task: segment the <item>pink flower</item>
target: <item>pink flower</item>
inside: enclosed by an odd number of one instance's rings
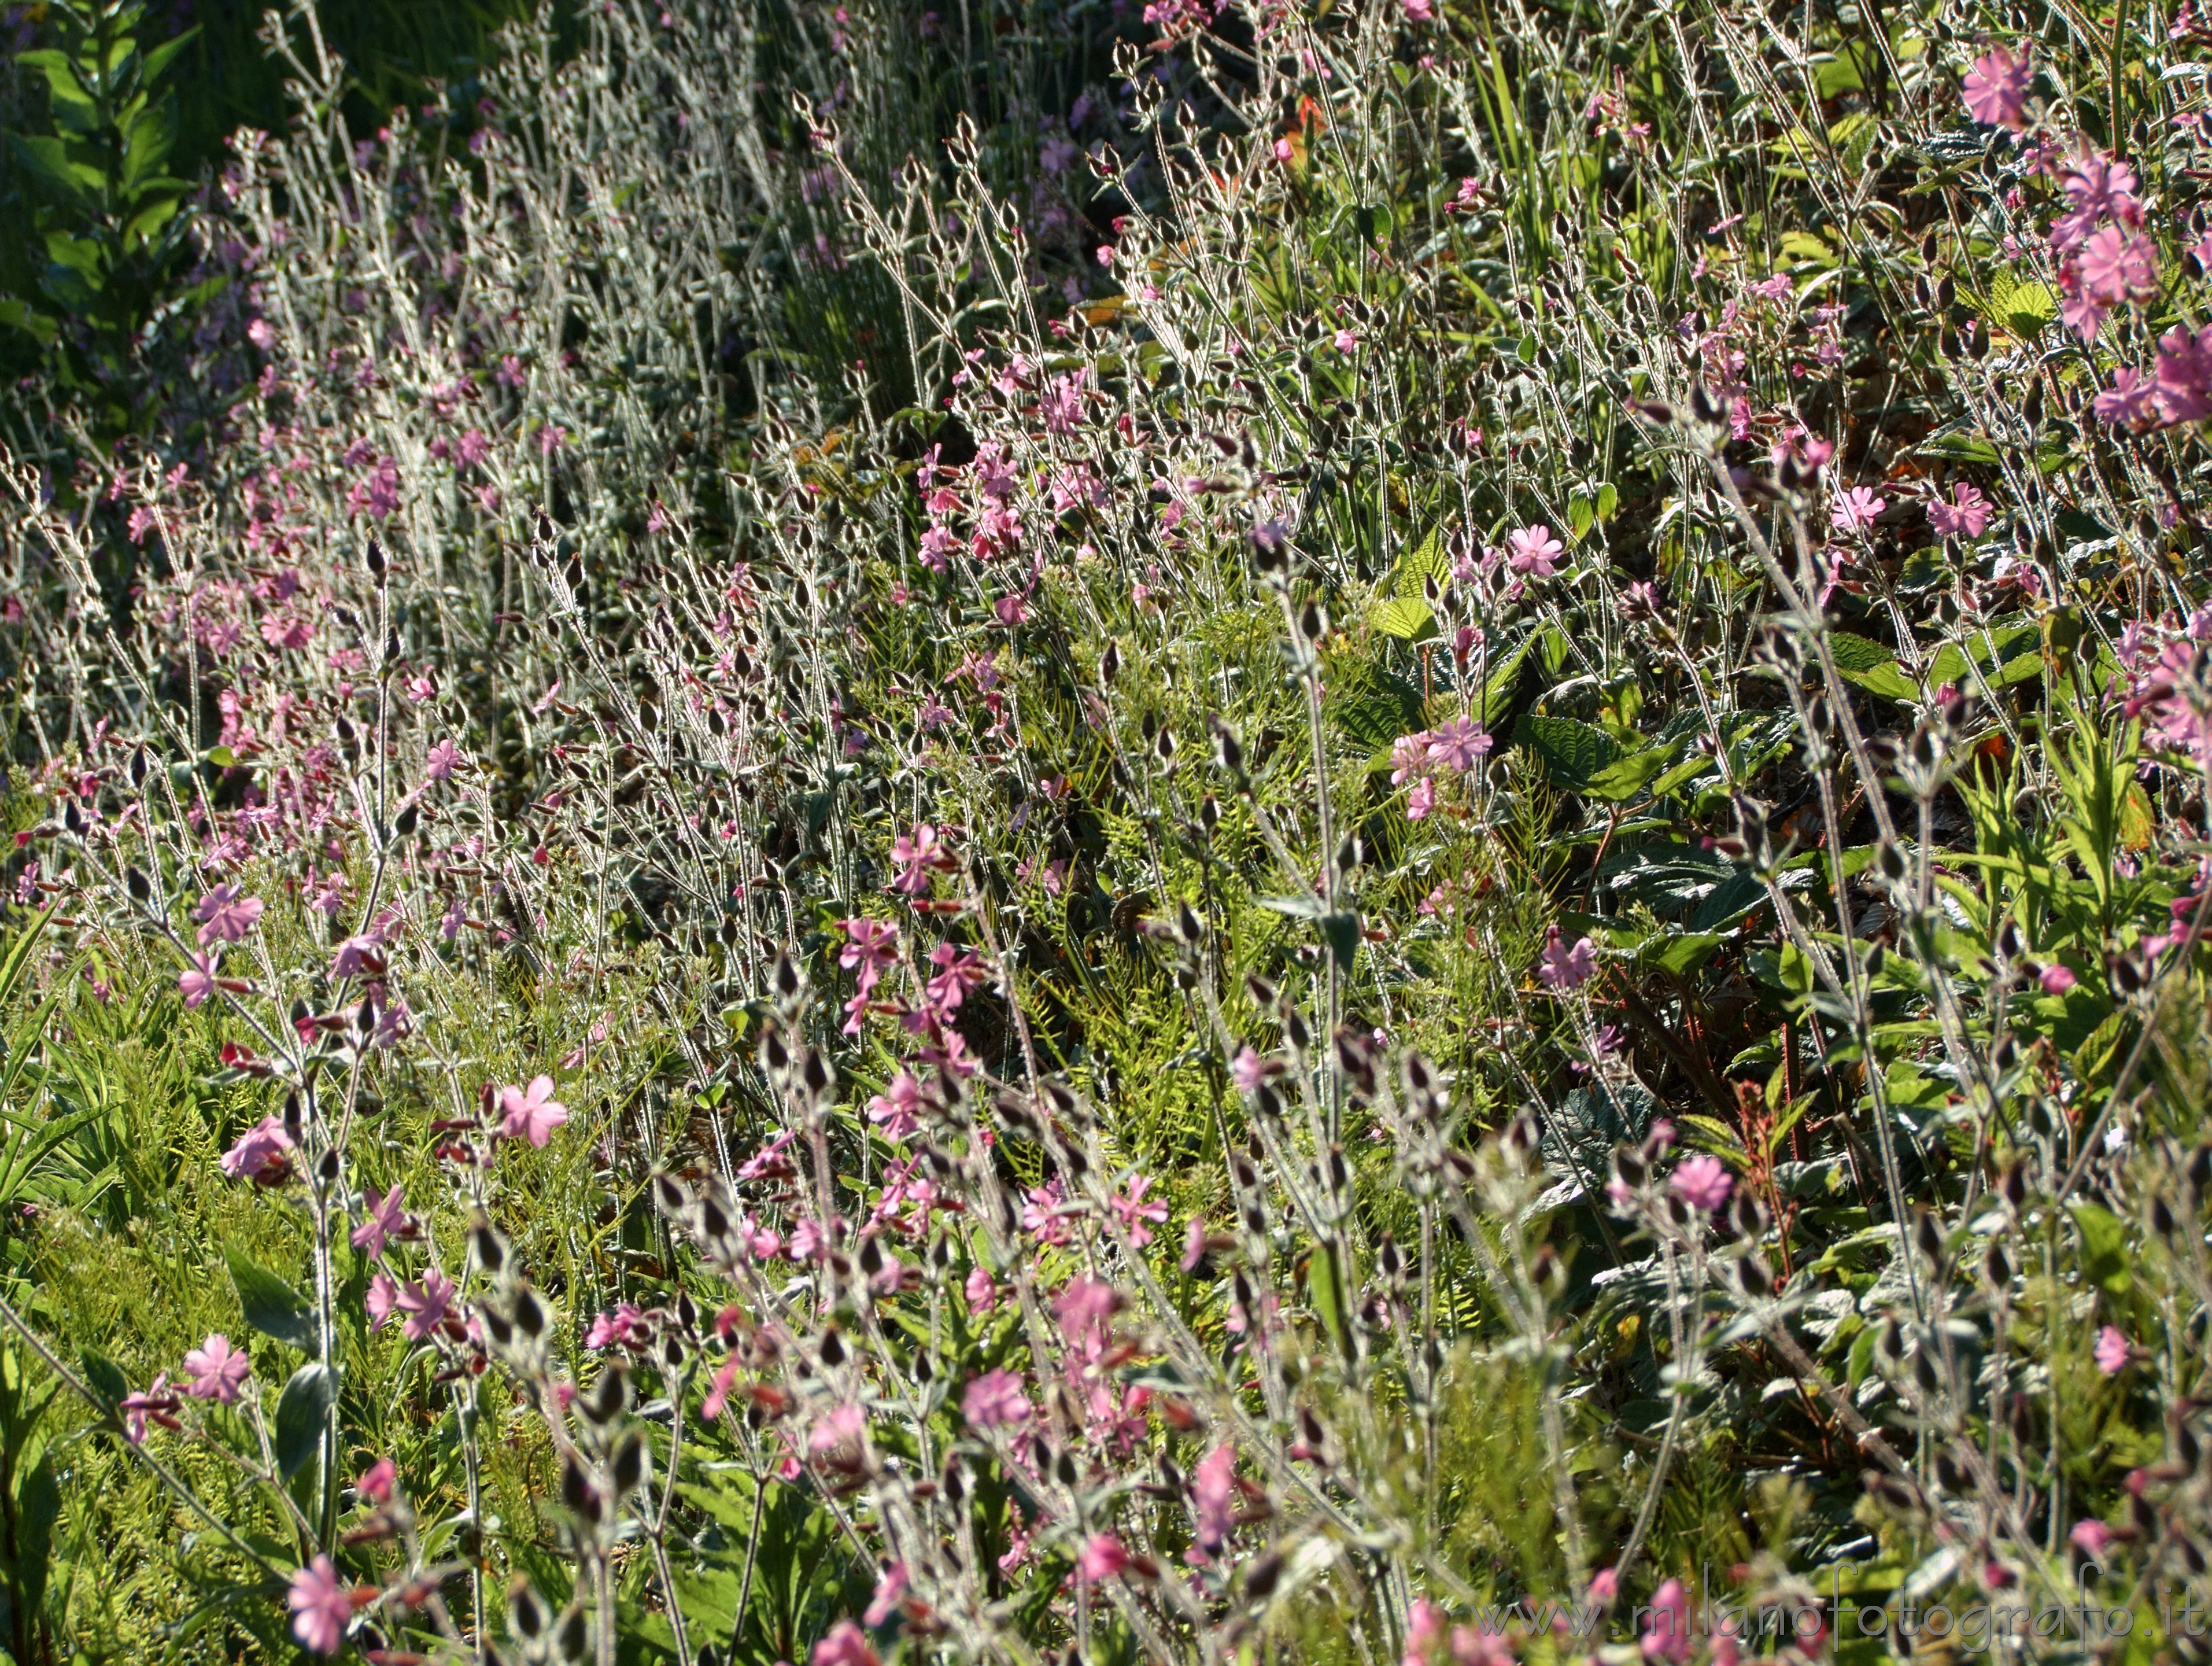
[[[1393,742],[1391,761],[1393,766],[1392,786],[1404,786],[1408,780],[1425,777],[1429,771],[1429,736],[1425,731],[1401,735]]]
[[[379,1331],[388,1322],[399,1304],[400,1286],[387,1274],[380,1269],[373,1274],[365,1296],[365,1308],[369,1316],[371,1332]]]
[[[2069,1532],[2069,1541],[2093,1559],[2101,1558],[2115,1536],[2110,1528],[2101,1521],[2092,1518],[2078,1522]]]
[[[964,1389],[962,1405],[963,1415],[969,1425],[980,1428],[1018,1426],[1030,1418],[1032,1408],[1023,1391],[1020,1377],[1001,1367],[971,1380]]]
[[[1967,111],[1975,121],[2018,131],[2023,127],[2022,111],[2033,73],[2026,58],[2015,59],[2007,49],[1997,46],[1973,62],[1962,82],[1962,93]]]
[[[1670,1178],[1670,1189],[1693,1208],[1706,1213],[1715,1213],[1725,1205],[1733,1187],[1732,1177],[1719,1158],[1701,1152],[1682,1160]]]
[[[1109,1199],[1111,1208],[1121,1218],[1133,1248],[1142,1248],[1152,1241],[1154,1236],[1143,1222],[1164,1223],[1169,1214],[1165,1203],[1158,1200],[1142,1201],[1152,1183],[1150,1177],[1139,1172],[1133,1176],[1124,1191]]]
[[[2167,421],[2174,423],[2193,422],[2212,416],[2212,325],[2208,325],[2194,337],[2180,327],[2170,331],[2160,339],[2155,374],[2160,406]]]
[[[868,1607],[863,1615],[863,1621],[870,1626],[881,1626],[896,1612],[910,1582],[905,1562],[895,1560],[883,1568]]]
[[[222,1171],[230,1177],[258,1180],[271,1177],[271,1170],[281,1169],[287,1160],[284,1154],[294,1148],[294,1143],[281,1119],[271,1115],[243,1134],[220,1160]]]
[[[1408,1613],[1401,1666],[1429,1666],[1434,1651],[1445,1637],[1444,1616],[1441,1609],[1431,1600],[1424,1596],[1413,1602]]]
[[[1525,529],[1515,531],[1508,535],[1509,564],[1514,571],[1541,579],[1553,577],[1555,561],[1564,554],[1564,548],[1547,524],[1539,524]]]
[[[1409,820],[1418,821],[1425,818],[1433,812],[1436,792],[1433,779],[1425,777],[1415,783],[1407,794],[1406,812]]]
[[[1592,1603],[1608,1604],[1617,1598],[1619,1590],[1619,1578],[1615,1569],[1609,1566],[1595,1572],[1589,1580],[1589,1596]]]
[[[334,958],[331,976],[335,980],[341,981],[361,976],[377,976],[386,969],[381,944],[374,935],[350,936],[340,944]]]
[[[1978,538],[1985,532],[1992,508],[1974,486],[1962,481],[1954,483],[1950,502],[1937,498],[1930,503],[1927,513],[1931,530],[1939,537]]]
[[[365,1195],[367,1211],[365,1219],[350,1233],[349,1241],[355,1248],[364,1250],[373,1260],[382,1260],[388,1237],[403,1235],[408,1223],[404,1207],[404,1188],[395,1187],[380,1194],[375,1188],[367,1189]]]
[[[2087,238],[2079,255],[2079,273],[2087,291],[2096,301],[2108,305],[2124,301],[2146,301],[2156,297],[2159,283],[2156,246],[2145,234],[2108,225]]]
[[[2039,976],[2039,982],[2045,994],[2053,996],[2062,996],[2075,987],[2078,981],[2070,970],[2063,964],[2054,964],[2045,968]]]
[[[915,1113],[922,1100],[921,1085],[911,1073],[902,1069],[887,1085],[885,1093],[872,1097],[868,1105],[868,1119],[878,1125],[886,1139],[903,1142],[919,1130],[921,1125]]]
[[[549,1142],[552,1130],[568,1121],[568,1109],[552,1097],[555,1085],[551,1076],[542,1073],[533,1078],[526,1090],[513,1085],[501,1089],[501,1104],[504,1115],[500,1132],[505,1136],[526,1138],[533,1147],[543,1149]]]
[[[1249,1045],[1242,1049],[1231,1061],[1230,1070],[1232,1080],[1241,1093],[1247,1095],[1253,1093],[1269,1074],[1266,1062]]]
[[[629,1342],[634,1335],[641,1333],[643,1312],[635,1303],[623,1302],[614,1310],[598,1315],[585,1337],[585,1347],[596,1351],[612,1345],[618,1346]]]
[[[1589,937],[1582,937],[1570,948],[1565,945],[1559,928],[1555,925],[1548,928],[1547,941],[1540,956],[1537,976],[1548,987],[1562,992],[1575,990],[1589,979],[1595,970],[1595,948]]]
[[[1689,1626],[1689,1609],[1685,1588],[1679,1579],[1668,1579],[1654,1594],[1644,1631],[1638,1642],[1645,1658],[1680,1663],[1688,1660],[1692,1648]]]
[[[2116,368],[2111,386],[2096,393],[2092,408],[2096,418],[2109,424],[2140,429],[2149,426],[2157,419],[2159,404],[2156,382],[2130,366]]]
[[[1831,508],[1830,525],[1838,531],[1849,534],[1873,526],[1876,519],[1887,507],[1886,501],[1869,487],[1856,486],[1839,494]]]
[[[911,836],[901,835],[895,839],[891,852],[891,860],[903,870],[893,882],[892,889],[910,896],[926,893],[930,886],[929,870],[951,866],[952,861],[950,851],[930,824],[919,824]]]
[[[288,1597],[294,1635],[311,1652],[325,1655],[336,1653],[343,1645],[354,1606],[350,1590],[340,1580],[330,1557],[319,1554],[292,1576]]]
[[[210,1334],[199,1348],[186,1353],[183,1367],[189,1379],[185,1391],[193,1397],[214,1401],[225,1405],[235,1402],[252,1369],[250,1357],[242,1350],[234,1348],[225,1335]]]
[[[880,1666],[880,1658],[864,1633],[850,1618],[840,1620],[827,1635],[816,1643],[810,1657],[810,1666]]]
[[[963,1286],[963,1293],[970,1316],[975,1316],[988,1312],[997,1304],[998,1294],[996,1281],[987,1269],[978,1266],[971,1270]]]
[[[1218,1550],[1235,1527],[1235,1478],[1236,1447],[1225,1442],[1215,1447],[1195,1468],[1193,1483],[1196,1541],[1194,1554],[1210,1555]]]
[[[1077,1572],[1080,1578],[1093,1582],[1112,1578],[1124,1572],[1129,1565],[1129,1556],[1119,1541],[1110,1534],[1101,1533],[1091,1536],[1078,1559]]]
[[[885,972],[898,964],[897,930],[893,925],[862,917],[844,919],[840,924],[848,939],[839,953],[839,965],[855,971],[861,993],[872,991]]]
[[[420,1283],[410,1283],[398,1289],[397,1308],[406,1316],[403,1322],[403,1335],[410,1341],[419,1342],[427,1340],[443,1322],[456,1292],[453,1282],[434,1268],[428,1269]]]
[[[448,780],[460,760],[460,750],[451,737],[442,739],[429,749],[426,759],[426,776],[434,782]]]
[[[1430,733],[1428,759],[1457,773],[1464,773],[1474,768],[1481,757],[1492,751],[1494,742],[1471,718],[1461,717],[1450,720]]]
[[[216,976],[216,958],[213,953],[194,953],[189,968],[179,976],[178,986],[188,1008],[196,1008],[204,1003],[215,990]]]
[[[384,1456],[356,1480],[355,1489],[362,1499],[379,1505],[388,1503],[393,1496],[397,1478],[396,1465],[391,1457]]]
[[[2108,1325],[2100,1329],[2094,1350],[2094,1358],[2100,1371],[2106,1376],[2116,1375],[2126,1366],[2132,1356],[2133,1350],[2128,1338],[2115,1327]]]
[[[202,923],[196,937],[203,948],[216,941],[232,942],[241,940],[258,921],[265,906],[258,897],[240,897],[234,886],[222,884],[203,897],[192,916]]]
[[[182,1426],[171,1414],[178,1404],[169,1393],[167,1373],[161,1373],[145,1392],[126,1395],[120,1403],[126,1438],[134,1445],[143,1444],[149,1420],[173,1432]]]

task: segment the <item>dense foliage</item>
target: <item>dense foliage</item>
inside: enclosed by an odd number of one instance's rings
[[[481,73],[355,131],[347,67],[307,8],[270,26],[294,112],[197,190],[167,175],[169,53],[132,6],[85,0],[42,24],[43,129],[15,138],[62,253],[0,303],[21,370],[0,476],[0,660],[9,678],[6,939],[0,952],[0,1645],[15,1658],[728,1661],[1705,1661],[1994,1649],[2191,1661],[2205,1653],[2212,875],[2205,447],[2212,380],[2206,47],[2191,8],[1394,0],[993,7],[606,0],[571,32],[515,27]]]

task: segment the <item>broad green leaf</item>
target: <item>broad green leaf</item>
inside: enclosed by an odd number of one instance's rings
[[[1980,433],[1961,427],[1937,432],[1920,443],[1917,449],[1918,455],[1994,468],[2001,464],[2002,457],[1996,446]]]
[[[2096,1205],[2079,1202],[2069,1207],[2082,1240],[2082,1273],[2092,1282],[2112,1296],[2124,1295],[2131,1286],[2126,1244],[2126,1227],[2118,1216]]]
[[[59,137],[8,134],[10,148],[27,171],[80,205],[88,208],[96,204],[104,182],[100,170],[71,157],[68,145]]]
[[[226,1250],[226,1261],[246,1323],[258,1331],[305,1353],[316,1353],[318,1338],[315,1320],[307,1299],[275,1273],[260,1265],[239,1249]]]
[[[1838,674],[1845,680],[1880,697],[1899,701],[1917,698],[1919,687],[1905,676],[1892,652],[1870,640],[1839,630],[1830,635],[1830,646]]]
[[[104,1355],[88,1347],[80,1351],[79,1364],[85,1383],[108,1408],[113,1409],[130,1392],[128,1382],[120,1369]]]
[[[1528,746],[1546,766],[1547,775],[1559,786],[1576,792],[1586,790],[1599,774],[1622,755],[1620,744],[1602,730],[1575,720],[1529,714],[1522,716],[1512,736],[1516,744]]]
[[[273,1434],[274,1453],[281,1473],[289,1480],[315,1456],[329,1411],[337,1396],[338,1383],[336,1372],[320,1362],[312,1362],[300,1367],[287,1383],[279,1399]]]

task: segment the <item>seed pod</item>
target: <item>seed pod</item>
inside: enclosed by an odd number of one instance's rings
[[[514,1306],[514,1322],[515,1328],[533,1341],[542,1335],[546,1325],[546,1314],[542,1304],[532,1291],[525,1286],[516,1296]]]
[[[556,1635],[556,1642],[562,1661],[572,1663],[584,1661],[589,1649],[589,1632],[584,1610],[580,1604],[571,1608],[564,1614]],[[708,1666],[705,1649],[702,1649],[699,1666]]]
[[[544,1603],[526,1578],[518,1577],[510,1590],[509,1605],[512,1626],[516,1634],[526,1640],[536,1640],[545,1631],[549,1620]]]
[[[1984,1259],[1984,1274],[1992,1289],[2002,1291],[2008,1288],[2014,1274],[2001,1243],[1992,1241]]]
[[[600,1501],[577,1458],[572,1454],[563,1460],[561,1481],[561,1496],[563,1505],[574,1515],[588,1523],[597,1524],[601,1516]]]
[[[1283,1557],[1275,1551],[1271,1550],[1262,1554],[1247,1566],[1244,1577],[1244,1589],[1247,1598],[1255,1602],[1266,1600],[1278,1585],[1283,1566]]]
[[[615,1495],[618,1498],[626,1496],[641,1484],[644,1476],[644,1449],[641,1438],[633,1431],[617,1444],[609,1462],[609,1474]]]
[[[579,1401],[590,1420],[603,1426],[611,1423],[621,1414],[626,1403],[628,1389],[625,1370],[619,1360],[611,1361],[602,1369],[589,1397]]]

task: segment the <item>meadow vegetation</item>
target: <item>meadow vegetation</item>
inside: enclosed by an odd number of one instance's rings
[[[14,1660],[713,1663],[1808,1661],[1961,1651],[1917,1616],[1975,1613],[2039,1657],[2205,1658],[2211,1164],[2211,464],[2212,29],[2191,3],[1686,0],[611,0],[506,23],[490,9],[357,69],[311,3],[269,17],[263,69],[224,36],[225,86],[284,88],[281,109],[195,171],[182,86],[206,45],[137,0],[67,0],[12,14],[0,279],[0,662],[8,688],[0,958],[0,1650]]]

